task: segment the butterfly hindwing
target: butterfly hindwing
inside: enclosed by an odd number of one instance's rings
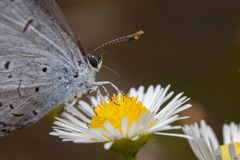
[[[61,86],[56,86],[54,87],[58,87],[54,89],[52,85],[50,88],[38,93],[31,96],[23,96],[2,101],[2,105],[0,109],[0,112],[4,111],[4,115],[0,115],[2,117],[0,123],[1,132],[0,130],[0,136],[2,136],[17,128],[20,129],[24,127],[28,126],[36,122],[37,121],[53,108],[57,106],[65,99],[67,95],[67,91],[65,87]]]
[[[31,55],[27,56],[19,55],[0,55],[0,122],[0,129],[4,131],[4,133],[15,128],[12,126],[19,127],[23,127],[35,122],[49,111],[60,104],[67,96],[68,92],[66,82],[70,82],[73,75],[72,71],[62,64],[56,61],[47,59],[42,56]]]

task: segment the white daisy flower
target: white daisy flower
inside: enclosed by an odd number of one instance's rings
[[[51,132],[50,135],[58,136],[64,140],[62,141],[72,141],[75,143],[91,143],[102,142],[105,149],[120,153],[125,157],[135,157],[138,151],[149,139],[152,134],[173,136],[186,138],[190,138],[189,136],[182,134],[176,134],[161,132],[163,131],[170,130],[181,129],[181,126],[171,126],[170,124],[175,121],[190,117],[179,117],[178,113],[190,107],[190,104],[182,105],[190,98],[181,97],[183,93],[180,93],[174,97],[171,101],[162,108],[163,104],[173,95],[173,91],[167,94],[170,85],[165,88],[163,88],[159,85],[155,87],[151,86],[148,88],[146,93],[144,93],[144,87],[140,86],[138,90],[132,88],[127,96],[120,95],[112,97],[112,100],[107,99],[102,99],[100,94],[98,94],[97,98],[90,98],[95,108],[95,114],[90,105],[85,102],[80,100],[78,106],[79,110],[73,107],[72,106],[71,111],[79,116],[81,120],[76,118],[68,113],[64,112],[62,116],[66,119],[56,118],[55,125],[57,125],[53,127],[55,132]]]
[[[234,123],[230,123],[230,125],[224,124],[223,127],[223,137],[224,145],[220,146],[217,138],[214,132],[210,126],[209,127],[203,119],[200,124],[200,129],[197,123],[193,125],[186,125],[183,128],[184,133],[194,138],[192,139],[188,139],[190,145],[194,153],[199,160],[240,160],[240,127]]]

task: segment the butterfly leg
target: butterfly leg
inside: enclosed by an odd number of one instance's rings
[[[103,99],[103,95],[101,93],[99,87],[97,90],[97,98],[100,103]]]
[[[74,105],[76,104],[77,100],[77,98],[75,98],[71,104],[67,106],[64,107],[65,110],[71,114],[72,114],[72,113],[69,109]],[[73,114],[74,114],[75,113],[73,113]]]
[[[87,92],[87,97],[89,98],[91,105],[91,107],[94,113],[97,115],[96,110],[95,112],[95,107],[92,101],[92,99],[89,92]],[[103,96],[100,91],[101,90],[97,87],[96,91],[97,89],[97,99],[100,103],[102,101],[103,97]]]
[[[125,94],[117,88],[112,82],[107,81],[103,81],[101,82],[96,82],[89,84],[92,86],[102,86],[106,84],[109,84],[119,93]],[[106,89],[104,89],[106,93],[108,93]]]
[[[104,90],[107,95],[107,96],[114,104],[118,105],[120,104],[115,103],[115,102],[112,98],[112,96],[111,98],[106,88],[102,85],[100,85]]]
[[[104,90],[110,100],[117,105],[118,105],[118,104],[114,102],[114,101],[109,95],[108,91],[107,90],[103,85],[106,84],[110,84],[117,92],[122,94],[125,95],[122,91],[121,91],[112,83],[108,81],[104,81],[102,82],[96,82],[89,85],[94,86],[101,86]]]
[[[64,111],[64,107],[61,107],[61,110],[60,110],[56,113],[60,114]]]
[[[95,86],[91,88],[89,86],[87,82],[86,84],[87,92],[87,96],[89,99],[91,103],[91,108],[93,109],[94,113],[96,113],[94,109],[95,109],[93,104],[92,101],[91,97],[90,96],[90,92],[95,90],[99,90],[98,87],[99,86]]]

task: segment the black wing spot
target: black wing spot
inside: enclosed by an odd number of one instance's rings
[[[9,69],[10,61],[7,61],[4,65],[5,69]]]
[[[17,114],[13,113],[12,112],[13,116],[20,117],[24,115],[23,113],[21,114]]]
[[[1,101],[0,103],[0,107],[4,106],[3,105]]]
[[[12,78],[12,74],[11,73],[8,77],[8,78]]]
[[[24,30],[23,28],[23,32],[25,32],[29,26],[33,21],[33,19],[30,19],[25,25]]]
[[[38,113],[34,110],[31,112],[36,116]]]
[[[1,132],[5,132],[5,133],[9,130],[5,129],[2,129]]]
[[[35,92],[38,92],[39,91],[39,87],[36,87],[35,90]]]
[[[79,76],[77,71],[74,76],[74,78],[77,78]]]
[[[42,69],[43,72],[46,72],[47,70],[46,66],[45,68]]]
[[[4,128],[6,125],[4,122],[0,122],[0,125],[3,125]]]
[[[11,104],[8,106],[12,109],[14,109],[13,105]]]
[[[68,72],[67,68],[62,68],[62,70],[66,72],[67,74]]]

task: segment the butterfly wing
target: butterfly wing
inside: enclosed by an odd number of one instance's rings
[[[67,88],[73,77],[79,63],[84,61],[77,45],[74,40],[72,35],[63,28],[53,13],[46,8],[43,2],[56,3],[52,1],[21,0],[2,0],[0,3],[0,136],[4,135],[17,128],[21,128],[31,124],[37,121],[45,114],[53,108],[59,105],[67,96],[69,91]]]
[[[74,67],[72,64],[76,63],[77,59],[82,59],[82,54],[73,54],[75,53],[79,53],[79,50],[71,35],[68,34],[65,29],[65,25],[60,24],[53,14],[39,1],[33,0],[2,0],[0,3],[0,22],[1,20],[0,29],[1,34],[0,38],[1,45],[6,44],[8,45],[9,48],[13,47],[19,50],[19,49],[28,52],[29,46],[37,48],[44,51],[36,53],[57,59],[62,62],[71,66]],[[15,52],[9,51],[15,54]]]
[[[57,71],[62,66],[51,61],[51,65],[49,65],[47,60],[42,57],[37,57],[15,56],[0,58],[0,62],[1,66],[3,66],[0,70],[0,74],[2,77],[0,83],[0,118],[1,130],[0,135],[5,134],[12,130],[16,128],[21,128],[31,124],[35,122],[39,119],[49,111],[63,101],[66,97],[68,92],[64,82],[58,80],[64,75],[59,75]],[[6,67],[6,60],[10,60],[10,63],[7,70]],[[26,68],[23,72],[22,67]],[[37,70],[32,68],[39,68]]]
[[[75,43],[78,47],[82,54],[82,55],[86,55],[85,54],[79,40],[74,32],[72,28],[68,22],[67,19],[59,7],[57,3],[53,0],[39,0],[52,14],[53,15],[55,16],[56,20],[58,20],[61,25],[62,29],[64,29],[64,31],[70,35]]]

